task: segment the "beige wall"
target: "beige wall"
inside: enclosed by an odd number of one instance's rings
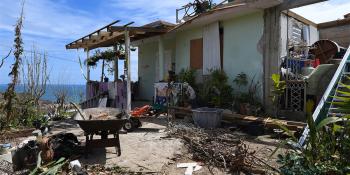
[[[152,100],[153,94],[153,84],[155,81],[156,71],[155,66],[156,68],[155,61],[157,60],[158,44],[157,42],[153,42],[149,43],[143,44],[138,47],[138,65],[139,85],[139,98],[142,99],[148,100]]]
[[[262,83],[263,77],[263,58],[262,53],[259,52],[259,42],[261,39],[263,33],[264,25],[263,12],[261,11],[223,21],[220,21],[221,25],[224,29],[223,63],[223,68],[229,77],[230,83],[234,86],[232,82],[237,75],[242,72],[246,73],[250,78],[255,77],[255,81]],[[139,46],[139,75],[141,79],[140,84],[140,96],[145,99],[150,99],[153,95],[153,84],[155,80],[157,55],[158,51],[158,42],[156,41],[151,43],[146,43]],[[171,50],[172,59],[176,62],[176,73],[180,72],[182,69],[186,69],[190,67],[190,40],[195,39],[202,38],[203,35],[201,26],[192,29],[176,33],[173,40],[167,40],[164,42],[165,50]],[[262,98],[262,85],[259,92],[259,93]]]
[[[180,72],[182,69],[186,69],[190,67],[190,41],[194,39],[202,38],[203,36],[202,28],[196,28],[188,30],[179,32],[176,35],[176,55],[175,59],[176,67],[176,73]]]
[[[160,76],[158,75],[157,75],[159,71],[158,60],[158,53],[159,51],[158,46],[158,42],[159,41],[155,40],[154,41],[148,42],[143,43],[138,46],[138,65],[139,87],[139,98],[145,100],[152,100],[154,88],[154,83],[159,80],[155,79]],[[164,39],[164,52],[166,52],[170,53],[170,65],[175,59],[175,40],[171,39]],[[167,72],[167,68],[165,68],[164,72],[165,76],[164,76],[166,79]],[[169,56],[166,53],[165,56]]]
[[[224,33],[223,68],[226,73],[229,77],[229,81],[233,84],[232,81],[239,73],[243,72],[251,78],[255,77],[255,81],[262,83],[263,79],[263,56],[259,49],[259,42],[262,37],[263,33],[264,25],[263,12],[257,12],[237,18],[231,19],[232,20],[223,21],[222,25],[224,29]],[[260,86],[259,94],[262,98],[262,86]],[[245,91],[248,89],[242,89]]]

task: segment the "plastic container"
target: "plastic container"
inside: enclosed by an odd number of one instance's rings
[[[192,110],[194,123],[198,126],[202,128],[208,128],[206,129],[212,128],[216,128],[221,126],[222,114],[223,110],[221,109],[215,108],[201,107],[203,108],[199,108]]]

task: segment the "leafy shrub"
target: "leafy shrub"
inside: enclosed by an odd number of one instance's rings
[[[182,69],[178,75],[178,81],[182,83],[187,82],[192,88],[196,89],[197,85],[196,87],[196,77],[195,79],[196,75],[195,76],[196,72],[194,69]]]
[[[281,173],[286,175],[293,174],[350,174],[350,168],[350,115],[346,115],[342,117],[328,117],[322,120],[318,123],[314,122],[313,118],[309,114],[308,116],[309,136],[306,145],[300,148],[294,148],[286,153],[285,155],[278,155],[279,162],[282,166],[280,167]],[[338,104],[339,109],[349,109],[350,105],[350,97],[340,97],[345,100],[340,104]],[[290,134],[292,141],[297,142],[297,140],[294,136]],[[287,133],[292,133],[283,127],[282,127]]]
[[[231,107],[233,97],[232,92],[233,94],[233,90],[232,88],[228,83],[228,78],[225,72],[220,70],[213,70],[215,71],[211,71],[211,73],[209,76],[200,87],[199,94],[200,100],[202,103],[202,105],[206,105],[216,107],[227,108]]]

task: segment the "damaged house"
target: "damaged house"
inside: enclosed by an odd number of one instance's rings
[[[82,48],[87,51],[97,48],[114,46],[115,42],[120,42],[120,33],[124,30],[130,31],[131,45],[138,48],[138,84],[137,93],[138,99],[153,101],[155,97],[155,82],[167,82],[169,70],[178,74],[181,70],[192,69],[196,70],[196,81],[201,83],[206,75],[210,74],[210,70],[223,70],[227,75],[232,86],[236,90],[240,89],[233,83],[234,78],[242,72],[255,81],[259,86],[256,93],[267,111],[273,111],[271,96],[271,90],[273,83],[271,76],[275,74],[281,74],[287,78],[287,87],[285,95],[281,100],[282,106],[286,111],[297,112],[292,114],[295,119],[303,120],[306,112],[306,101],[312,99],[315,106],[319,101],[336,71],[342,56],[338,54],[339,60],[333,57],[337,53],[346,50],[332,41],[323,41],[322,39],[335,39],[326,34],[328,30],[337,30],[331,28],[345,22],[334,22],[330,24],[317,24],[289,10],[291,9],[323,1],[321,0],[289,1],[284,0],[236,0],[221,3],[191,15],[180,17],[179,12],[184,8],[186,12],[187,5],[177,11],[177,24],[161,21],[157,21],[139,27],[123,26],[113,26],[114,23],[105,27],[106,32],[95,32],[67,45],[66,49],[75,49]],[[337,52],[326,56],[334,58],[329,62],[323,62],[316,58],[310,59],[306,57],[297,60],[290,57],[291,49],[303,46],[311,46],[321,39],[317,48],[329,47]],[[111,100],[120,99],[117,92],[122,92],[117,88],[109,88],[116,92],[110,93]],[[88,92],[87,101],[91,100],[95,95]],[[88,78],[88,91],[91,87],[92,81]],[[117,103],[110,106],[118,107]],[[119,77],[116,70],[115,77]],[[95,103],[90,107],[98,105]],[[315,52],[320,53],[316,48]],[[89,78],[89,68],[87,74]],[[105,85],[106,89],[109,85]]]
[[[276,69],[274,73],[279,73],[279,69],[284,59],[283,58],[288,56],[291,45],[298,45],[305,42],[308,47],[321,39],[329,39],[326,37],[320,38],[318,26],[319,25],[291,11],[287,10],[282,11],[279,16],[278,24],[280,28],[276,29],[279,34],[278,49],[267,50],[267,45],[273,41],[267,40],[265,32],[268,28],[266,12],[263,8],[268,8],[275,5],[271,0],[263,6],[254,3],[244,4],[238,4],[236,3],[218,8],[189,19],[183,23],[176,25],[167,33],[163,35],[138,41],[134,43],[139,49],[139,72],[140,98],[151,100],[154,94],[154,82],[162,81],[166,81],[169,69],[178,74],[181,70],[190,69],[196,69],[197,82],[201,83],[204,77],[211,72],[208,70],[221,69],[229,76],[229,81],[236,91],[240,89],[233,82],[236,76],[243,72],[249,77],[254,79],[256,83],[261,85],[258,90],[259,97],[265,104],[269,103],[271,87],[270,83],[272,69]],[[285,97],[283,107],[288,110],[285,112],[296,111],[293,116],[300,116],[302,121],[305,114],[305,104],[308,96],[315,100],[316,105],[323,94],[335,72],[338,64],[329,64],[322,66],[318,69],[316,64],[310,63],[312,68],[304,77],[308,76],[310,83],[307,87],[305,80],[306,78],[302,81],[302,88],[296,87],[298,91]],[[277,55],[277,59],[266,59],[269,54]],[[300,86],[298,82],[290,86]],[[313,69],[316,69],[311,76],[310,75]],[[293,66],[289,64],[289,69]],[[282,72],[287,68],[282,68]]]

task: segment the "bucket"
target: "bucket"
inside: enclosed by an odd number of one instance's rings
[[[199,108],[192,110],[194,123],[198,126],[202,128],[216,128],[221,126],[222,114],[223,110],[221,109],[215,108],[201,107],[203,108]]]

